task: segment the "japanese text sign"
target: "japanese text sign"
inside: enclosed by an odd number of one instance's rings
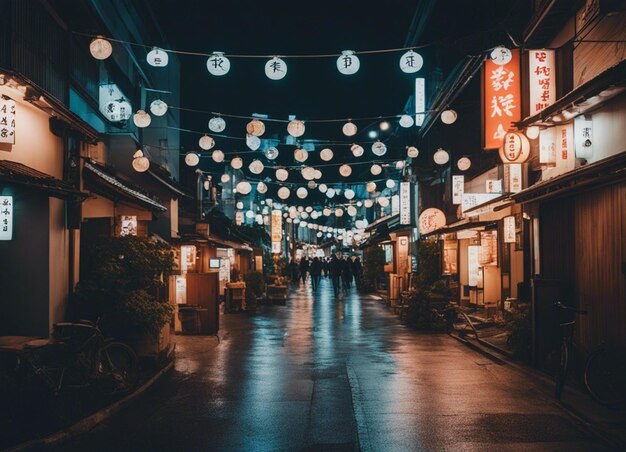
[[[410,182],[400,182],[400,225],[411,225],[411,216],[410,193]]]
[[[272,210],[271,217],[271,233],[272,249],[272,253],[277,254],[281,252],[282,234],[282,212],[279,210]]]
[[[13,196],[0,196],[0,240],[12,240],[13,224]]]
[[[11,99],[0,98],[0,143],[4,143],[15,144],[15,133],[16,119],[15,121],[16,106],[15,102]]]
[[[530,50],[528,54],[529,58],[529,98],[530,116],[534,115],[555,102],[556,95],[555,72],[555,50]]]
[[[462,203],[462,199],[464,191],[464,175],[453,175],[452,178],[452,203],[455,205],[459,205]]]

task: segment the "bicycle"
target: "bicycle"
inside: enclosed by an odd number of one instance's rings
[[[95,323],[84,320],[74,323],[55,323],[51,340],[38,340],[27,343],[23,352],[18,355],[17,368],[25,371],[29,375],[38,377],[56,396],[66,387],[78,388],[96,385],[108,394],[123,393],[132,390],[136,383],[138,374],[138,360],[136,354],[127,344],[105,337],[98,326],[99,320]]]

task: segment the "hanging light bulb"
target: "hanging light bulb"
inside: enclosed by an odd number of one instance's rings
[[[294,159],[299,162],[301,163],[306,161],[307,160],[309,155],[307,151],[301,148],[299,148],[294,151]]]
[[[339,168],[339,172],[343,177],[347,177],[351,175],[352,171],[352,169],[349,165],[345,164]]]
[[[272,160],[276,159],[278,157],[279,153],[278,149],[275,147],[268,147],[264,152],[265,155],[267,159]]]
[[[405,164],[405,162],[403,161],[397,161],[395,164],[396,169],[398,170],[402,170],[404,168]]]
[[[353,136],[357,133],[358,129],[356,125],[352,122],[350,121],[346,123],[342,126],[342,131],[345,136]]]
[[[360,157],[364,154],[364,150],[363,147],[357,144],[353,144],[351,147],[351,152],[352,152],[354,157]]]
[[[333,156],[334,155],[332,150],[328,148],[324,148],[320,153],[320,158],[324,161],[328,161],[332,160]]]
[[[317,188],[317,183],[314,181],[312,180],[307,183],[307,187],[312,190],[315,190],[313,189]]]
[[[290,197],[290,190],[286,187],[280,187],[277,193],[279,198],[284,200]]]
[[[503,46],[497,46],[491,51],[490,56],[491,60],[497,65],[504,65],[508,63],[512,60],[512,52],[507,48]]]
[[[322,183],[322,184],[319,185],[318,188],[321,193],[325,193],[328,189],[327,185]]]
[[[334,213],[336,217],[340,217],[343,216],[344,212],[343,209],[338,207],[338,208],[335,209]]]
[[[308,196],[308,192],[306,188],[302,187],[299,187],[296,192],[296,196],[297,194],[298,198],[303,199],[307,197]]]
[[[316,169],[315,170],[314,179],[318,180],[322,178],[322,172],[320,170]]]
[[[248,134],[254,136],[259,137],[263,135],[265,131],[265,125],[261,120],[257,119],[254,119],[248,123],[246,127],[246,130]]]
[[[355,197],[355,193],[354,190],[350,189],[348,189],[344,191],[344,196],[349,200],[353,199]]]
[[[287,130],[289,134],[290,135],[297,138],[303,135],[305,131],[305,125],[303,121],[297,120],[293,120],[288,123]]]
[[[241,194],[246,195],[250,193],[252,188],[250,183],[246,181],[240,181],[236,186],[237,192]]]
[[[457,165],[458,169],[462,171],[464,171],[468,170],[471,166],[471,161],[468,157],[463,157],[458,160]]]
[[[455,123],[457,118],[457,114],[454,110],[448,109],[444,110],[441,114],[441,121],[445,124],[449,125]]]
[[[257,184],[257,191],[262,194],[265,194],[268,190],[268,189],[267,185],[263,182],[262,181]]]
[[[212,158],[216,163],[220,163],[224,161],[225,156],[222,150],[214,150],[212,154]]]
[[[266,62],[265,67],[265,73],[268,78],[272,80],[279,80],[285,77],[287,73],[287,66],[284,60],[278,57],[274,57]]]
[[[350,205],[349,207],[348,205],[347,211],[348,215],[352,217],[356,216],[357,212],[357,210],[354,206]]]
[[[231,160],[231,167],[235,169],[241,169],[243,166],[243,162],[242,158],[238,157],[236,157]]]
[[[331,215],[332,212],[331,209],[327,208],[324,208],[322,212],[323,215],[327,217]]]
[[[390,128],[390,124],[387,120],[380,122],[379,127],[381,131],[388,131]]]
[[[301,173],[302,176],[305,180],[310,181],[314,179],[315,177],[315,169],[311,167],[306,167],[306,166],[302,168]]]
[[[215,143],[214,139],[210,136],[204,135],[199,139],[198,143],[200,148],[204,150],[209,150],[214,147]]]
[[[376,175],[374,176],[381,174],[382,170],[382,168],[381,166],[377,164],[373,164],[371,167],[370,171],[372,175]]]
[[[188,166],[193,167],[198,165],[200,160],[200,158],[198,154],[194,152],[190,152],[185,155],[185,162]]]
[[[102,36],[98,36],[91,41],[89,48],[91,55],[96,59],[100,60],[104,60],[110,57],[112,53],[112,46],[110,42]]]
[[[264,169],[264,165],[263,164],[260,160],[256,159],[250,163],[249,168],[250,172],[251,172],[256,175],[262,173]]]
[[[376,187],[376,183],[372,182],[370,182],[366,184],[366,190],[368,193],[372,193],[376,191],[377,185]]]
[[[134,114],[133,119],[134,124],[139,128],[144,128],[149,126],[151,122],[151,118],[149,114],[143,110],[140,109]]]
[[[240,201],[236,203],[236,208],[240,210],[241,210],[245,207],[244,206],[243,202]]]
[[[146,60],[149,65],[155,67],[167,67],[169,59],[167,52],[162,49],[155,47],[147,54]]]
[[[286,181],[289,175],[288,171],[286,169],[280,168],[276,170],[275,175],[276,179],[280,181]]]
[[[343,50],[341,56],[339,56],[336,62],[339,72],[345,75],[352,75],[359,71],[360,63],[359,58],[355,55],[353,51],[349,50]]]
[[[405,128],[409,128],[413,126],[414,125],[414,121],[412,116],[408,115],[405,114],[400,117],[399,123],[401,127]]]

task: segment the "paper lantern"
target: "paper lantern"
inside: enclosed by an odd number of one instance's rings
[[[360,157],[364,154],[364,150],[363,147],[357,144],[353,144],[351,147],[351,152],[352,152],[354,157]]]
[[[401,127],[405,128],[409,128],[413,126],[414,125],[414,121],[412,116],[408,115],[402,115],[400,118],[399,123]]]
[[[222,174],[220,179],[223,184],[228,183],[230,180],[230,175],[225,173],[223,174]]]
[[[156,116],[160,116],[159,117],[163,116],[167,113],[168,107],[167,103],[159,99],[155,99],[157,100],[152,101],[150,105],[150,112]]]
[[[389,199],[385,197],[379,197],[378,199],[378,203],[379,203],[381,207],[387,207],[389,204]]]
[[[314,209],[310,206],[307,206],[305,209],[306,212],[311,213],[313,210]]]
[[[538,138],[540,134],[540,130],[538,126],[531,126],[526,129],[526,135],[529,139],[533,140]]]
[[[448,152],[441,148],[440,148],[434,153],[433,158],[434,162],[438,164],[438,165],[442,165],[446,164],[449,160],[450,157]]]
[[[257,191],[262,194],[265,194],[268,190],[268,189],[267,185],[263,182],[259,182],[257,185]]]
[[[357,212],[357,210],[354,206],[350,205],[349,207],[348,205],[347,211],[348,215],[353,217],[356,216]]]
[[[299,226],[300,227],[304,228],[307,227],[308,223],[309,222],[304,221],[300,221]]]
[[[468,170],[469,169],[471,165],[471,161],[470,159],[466,157],[461,157],[457,162],[457,166],[459,170],[464,171]]]
[[[200,148],[204,150],[209,150],[214,147],[215,143],[214,139],[209,136],[205,135],[200,138],[198,143]]]
[[[247,210],[245,215],[247,219],[248,218],[251,219],[255,217],[255,213],[251,210]]]
[[[245,181],[240,181],[236,186],[237,192],[241,194],[246,195],[250,193],[252,189],[251,185],[249,182]]]
[[[249,167],[250,172],[254,173],[253,174],[257,175],[263,172],[264,168],[264,167],[263,163],[259,160],[254,159],[250,164]]]
[[[390,124],[389,122],[385,120],[380,122],[379,127],[381,131],[388,131],[390,128]]]
[[[448,125],[452,124],[456,121],[457,117],[457,113],[453,110],[449,109],[448,110],[444,110],[441,114],[441,120],[444,124],[448,124]]]
[[[248,134],[254,136],[259,137],[263,135],[265,131],[265,126],[263,122],[258,119],[254,119],[248,123],[246,127],[246,130]]]
[[[419,154],[419,152],[417,148],[413,146],[409,146],[408,148],[407,146],[407,156],[411,158],[416,158]]]
[[[119,106],[119,120],[127,120],[131,118],[132,114],[132,107],[129,102],[128,103],[126,100],[122,100],[118,102]]]
[[[223,151],[219,150],[214,150],[212,154],[212,158],[214,162],[219,163],[223,162],[225,157]]]
[[[345,164],[341,166],[340,165],[339,172],[343,177],[347,177],[351,175],[352,171],[352,169],[349,165]]]
[[[220,117],[214,117],[209,120],[208,126],[210,130],[214,132],[219,133],[224,131],[226,127],[226,123],[224,119]]]
[[[275,176],[278,181],[286,181],[288,177],[289,174],[287,170],[282,168],[276,169]]]
[[[336,62],[339,72],[345,75],[350,75],[354,74],[358,71],[360,67],[360,63],[359,58],[355,55],[353,51],[349,50],[343,50],[341,56],[339,56]]]
[[[298,206],[297,209],[298,212],[303,212],[304,210],[305,209],[301,206]]]
[[[375,192],[377,187],[375,182],[370,182],[366,184],[366,191],[370,193],[371,193]]]
[[[529,158],[530,152],[530,144],[527,137],[522,132],[509,132],[504,135],[503,144],[499,149],[499,154],[503,163],[524,163]]]
[[[275,147],[268,147],[264,152],[265,155],[267,159],[272,160],[276,159],[278,157],[279,153],[278,149]]]
[[[307,151],[303,149],[299,148],[295,150],[294,151],[294,159],[299,162],[305,162],[308,158],[309,155]]]
[[[446,225],[446,219],[445,215],[441,210],[434,208],[425,209],[419,216],[418,219],[419,230],[420,234],[425,234],[439,229]]]
[[[333,237],[332,236],[332,233],[329,232],[325,235],[329,238]]]
[[[373,201],[370,199],[366,199],[364,202],[364,207],[367,208],[371,208],[373,205]]]
[[[228,73],[230,69],[230,62],[228,58],[224,56],[223,52],[214,52],[208,57],[206,65],[208,70],[211,75],[218,76],[222,76]]]
[[[310,181],[307,183],[307,187],[312,190],[316,188],[317,188],[317,183],[314,181]]]
[[[331,211],[329,208],[324,208],[322,212],[323,215],[328,217],[329,216],[330,216],[332,212]]]
[[[320,238],[324,235],[323,234],[322,232],[317,232],[316,237]]]
[[[243,166],[243,162],[242,158],[238,157],[236,157],[231,160],[231,167],[235,169],[241,169]]]
[[[169,59],[167,52],[162,49],[155,47],[147,55],[146,60],[149,65],[155,67],[167,67]]]
[[[296,192],[297,197],[301,199],[303,199],[307,197],[308,196],[308,192],[306,188],[302,187],[299,187]]]
[[[316,169],[315,172],[314,179],[318,180],[322,178],[322,174],[321,170]]]
[[[374,176],[381,174],[382,170],[382,168],[381,166],[377,164],[373,164],[371,167],[370,171],[372,175],[376,175]]]
[[[423,64],[423,59],[421,55],[412,50],[409,50],[402,55],[399,62],[400,69],[405,73],[409,73],[409,74],[418,72],[422,68]]]
[[[325,184],[320,184],[318,188],[321,193],[325,193],[328,189],[327,185]]]
[[[311,218],[315,219],[319,218],[320,214],[320,213],[316,211],[312,211],[314,212],[311,212]]]
[[[376,141],[376,142],[372,144],[372,151],[376,156],[380,156],[384,155],[387,151],[387,148],[385,144],[380,141]]]
[[[247,135],[246,138],[246,144],[250,149],[254,151],[258,150],[261,144],[259,137],[252,135]]]
[[[132,166],[135,171],[140,172],[144,172],[148,170],[150,165],[149,159],[145,157],[142,151],[138,150],[135,154],[132,162]]]
[[[358,131],[357,127],[354,123],[350,122],[348,122],[343,125],[342,130],[344,135],[347,136],[354,136],[357,132]]]
[[[149,126],[151,122],[151,118],[149,114],[143,110],[139,110],[134,114],[133,119],[133,121],[135,125],[139,128],[144,128]]]
[[[188,166],[193,167],[198,165],[200,160],[199,155],[194,152],[190,152],[185,155],[185,162]]]
[[[112,53],[112,46],[110,42],[104,38],[99,36],[93,39],[90,43],[89,49],[92,56],[96,59],[100,60],[104,60],[110,57]]]
[[[386,187],[390,189],[393,189],[396,185],[395,181],[391,179],[388,179],[386,182]]]
[[[326,192],[326,196],[329,198],[333,198],[335,195],[335,189],[331,188],[328,188]]]
[[[314,179],[315,175],[315,169],[311,167],[303,167],[301,171],[302,176],[305,180],[309,181]]]
[[[512,60],[512,53],[507,47],[499,46],[494,48],[490,54],[491,60],[497,65],[505,65]]]
[[[243,202],[240,201],[236,203],[236,208],[240,210],[243,209],[244,205]]]
[[[396,169],[398,170],[402,170],[404,168],[405,164],[405,162],[403,161],[397,161],[395,164]]]
[[[263,223],[263,216],[261,214],[257,214],[255,217],[255,222],[256,220],[257,224],[262,225]]]
[[[287,130],[289,134],[290,135],[297,138],[303,135],[305,131],[305,123],[299,120],[293,120],[288,123]]]
[[[344,212],[342,208],[336,208],[334,212],[334,213],[336,217],[340,217],[343,216]]]
[[[328,161],[332,160],[333,156],[334,155],[332,150],[328,148],[324,148],[320,153],[320,158],[324,161]]]
[[[265,73],[268,78],[272,80],[279,80],[285,77],[287,70],[287,66],[284,60],[278,57],[274,57],[267,61],[265,65]]]
[[[354,198],[355,197],[355,193],[354,190],[350,189],[346,189],[348,190],[345,190],[344,195],[346,198],[346,199],[350,200]]]

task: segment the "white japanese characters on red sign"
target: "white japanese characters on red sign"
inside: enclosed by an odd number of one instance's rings
[[[13,196],[0,196],[0,240],[12,240],[13,224]]]
[[[16,108],[16,104],[12,99],[0,98],[0,143],[4,143],[15,144],[15,130],[16,122],[15,118]]]
[[[407,225],[411,224],[410,186],[410,182],[400,182],[400,225]]]
[[[529,50],[529,99],[530,115],[536,114],[555,102],[556,95],[555,72],[555,50]]]

